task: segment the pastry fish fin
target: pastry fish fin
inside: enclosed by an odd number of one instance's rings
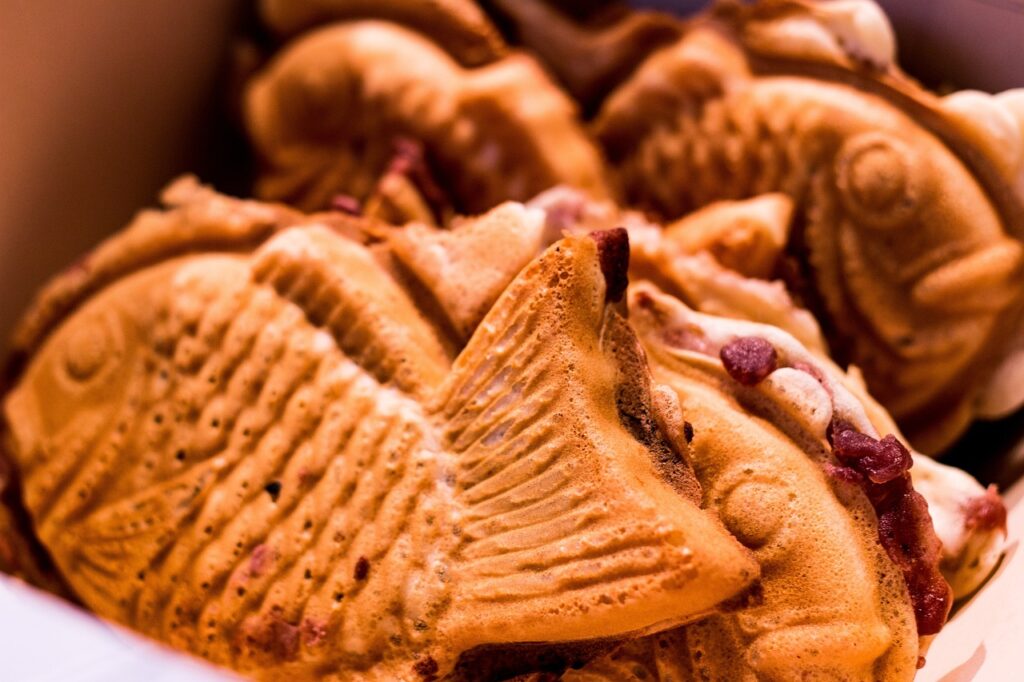
[[[783,193],[770,193],[744,200],[715,202],[670,224],[665,230],[665,239],[672,249],[688,254],[694,254],[706,250],[722,265],[747,277],[769,279],[775,272],[777,263],[789,238],[794,206],[792,199]]]
[[[507,285],[542,249],[545,225],[543,212],[517,203],[507,202],[478,217],[462,221],[450,229],[443,230],[419,224],[411,224],[387,232],[388,242],[396,257],[435,297],[452,327],[462,341],[467,340]]]
[[[123,619],[126,605],[120,597],[125,594],[125,582],[143,576],[156,557],[173,546],[180,529],[207,499],[206,492],[217,474],[207,462],[185,472],[181,475],[97,510],[63,532],[71,541],[51,542],[51,549],[60,566],[74,566],[76,590],[87,584],[91,607],[107,617]]]
[[[12,356],[29,357],[49,333],[70,313],[98,291],[115,281],[143,268],[184,254],[207,250],[240,251],[253,248],[278,230],[301,220],[302,215],[283,206],[227,197],[201,184],[195,177],[186,175],[177,179],[162,192],[161,198],[166,210],[141,210],[127,228],[104,241],[92,251],[47,284],[39,293],[15,330],[10,347]]]
[[[757,564],[719,524],[659,473],[667,440],[658,432],[650,403],[626,410],[621,403],[650,395],[649,378],[634,336],[632,349],[623,349],[626,326],[610,303],[622,295],[628,258],[627,234],[622,228],[586,237],[570,237],[555,244],[523,270],[501,296],[454,365],[432,408],[435,418],[443,420],[445,448],[451,455],[459,542],[452,565],[455,591],[448,630],[463,649],[486,644],[582,640],[662,629],[706,613],[747,585],[757,575]],[[677,475],[692,478],[688,463],[672,449]]]
[[[415,396],[427,395],[447,374],[450,362],[438,335],[418,311],[412,301],[364,246],[340,236],[323,226],[313,225],[287,230],[268,242],[254,256],[253,273],[257,281],[271,285],[283,296],[301,308],[311,322],[330,333],[344,352],[383,383],[390,383]]]

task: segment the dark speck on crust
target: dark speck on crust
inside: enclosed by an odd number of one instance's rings
[[[275,502],[278,500],[282,487],[282,484],[278,481],[272,481],[266,485],[264,489],[270,496],[272,501]]]
[[[370,564],[368,560],[365,556],[360,556],[357,561],[354,568],[354,578],[359,581],[365,580],[367,578],[370,568]]]
[[[430,656],[426,656],[415,663],[413,667],[416,674],[426,681],[434,680],[439,670],[439,664]]]

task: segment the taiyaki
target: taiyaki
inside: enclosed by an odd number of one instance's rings
[[[878,433],[891,434],[904,444],[904,437],[888,413],[869,394],[856,367],[844,373],[828,359],[827,347],[813,317],[789,298],[780,283],[745,277],[722,266],[702,246],[692,253],[693,239],[676,240],[679,229],[688,234],[776,235],[788,220],[789,201],[775,194],[750,200],[718,202],[663,229],[635,212],[621,210],[613,204],[594,201],[571,189],[555,188],[524,204],[508,202],[481,216],[460,218],[448,230],[416,224],[376,232],[401,267],[430,297],[461,336],[472,332],[514,275],[547,246],[565,234],[582,235],[624,224],[630,239],[630,276],[640,280],[652,277],[692,309],[720,318],[756,322],[772,336],[785,331],[786,344],[798,343],[800,355],[814,354],[816,367],[853,396]],[[995,491],[988,491],[969,475],[912,450],[914,483],[932,511],[936,533],[942,541],[940,567],[958,599],[969,595],[996,568],[1006,534],[1004,507]],[[763,239],[745,239],[732,242],[760,253]],[[757,260],[745,257],[746,248],[726,251],[748,265]]]
[[[871,391],[893,414],[915,446],[931,454],[945,449],[975,417],[997,417],[1013,411],[1024,399],[1019,343],[1024,282],[1021,242],[1024,223],[1024,149],[1020,91],[993,97],[967,91],[939,99],[910,80],[894,65],[894,35],[883,12],[869,0],[813,3],[796,0],[763,0],[752,5],[722,4],[702,21],[693,22],[679,41],[654,53],[605,99],[592,124],[630,203],[672,219],[717,200],[783,191],[795,200],[794,225],[787,242],[784,273],[791,289],[819,315],[837,359],[861,366]]]
[[[611,194],[600,153],[579,122],[576,106],[547,76],[533,57],[515,51],[479,65],[464,65],[428,35],[401,24],[374,18],[335,23],[296,37],[248,82],[244,96],[244,123],[262,168],[254,189],[260,198],[291,203],[306,210],[327,209],[338,195],[358,205],[376,195],[383,177],[396,165],[396,145],[407,139],[421,146],[426,168],[442,195],[423,199],[433,205],[434,222],[445,223],[445,211],[477,213],[508,199],[524,200],[555,184],[570,184],[601,198]],[[413,188],[424,190],[412,177]]]
[[[618,312],[629,254],[623,230],[560,239],[513,278],[454,359],[422,311],[369,248],[315,217],[295,221],[286,209],[214,197],[187,185],[171,192],[186,203],[163,213],[148,212],[89,259],[72,286],[50,286],[22,335],[29,355],[4,403],[8,451],[20,477],[23,502],[38,537],[76,597],[94,612],[233,669],[261,678],[390,679],[486,678],[526,672],[540,658],[567,657],[704,616],[757,579],[757,563],[714,516],[698,508],[699,488],[688,465],[677,401],[651,385],[638,342]],[[146,248],[133,262],[128,244]]]
[[[912,463],[910,451],[891,435],[880,436],[854,396],[811,354],[785,333],[767,326],[701,315],[649,285],[634,285],[630,294],[630,318],[648,352],[656,381],[676,391],[688,422],[694,468],[703,485],[706,502],[718,511],[729,529],[754,551],[763,569],[759,592],[736,612],[714,616],[688,627],[664,649],[653,636],[648,645],[654,661],[665,657],[700,680],[783,679],[798,665],[802,675],[821,679],[912,680],[929,638],[941,628],[951,605],[952,591],[939,572],[939,545],[924,499],[914,491],[906,470]]]
[[[645,673],[652,679],[688,679],[706,671],[714,679],[740,679],[743,671],[778,676],[800,661],[801,669],[858,679],[911,679],[933,634],[941,625],[953,597],[967,596],[997,565],[1005,535],[1005,510],[994,491],[988,491],[964,473],[902,448],[903,438],[889,416],[866,392],[855,372],[847,376],[825,358],[823,349],[809,350],[791,336],[774,327],[700,315],[645,284],[631,286],[654,297],[629,317],[642,333],[658,384],[679,389],[686,419],[681,438],[705,431],[705,458],[731,468],[729,482],[718,470],[697,468],[705,486],[705,500],[725,518],[748,507],[757,511],[729,528],[761,558],[763,569],[759,590],[732,604],[734,610],[682,629],[637,640],[564,675],[566,680],[621,679]],[[624,221],[640,237],[637,251],[649,259],[658,247],[650,237],[667,235],[667,230],[642,228],[639,217],[588,201],[571,191],[555,190],[526,205],[507,203],[477,219],[464,219],[447,231],[418,225],[396,230],[392,241],[409,268],[451,314],[472,328],[473,310],[486,305],[507,274],[562,231],[580,234]],[[920,570],[906,573],[906,557],[890,558],[891,538],[882,544],[868,499],[829,477],[849,473],[834,467],[826,434],[835,412],[841,424],[855,423],[879,443],[899,443],[901,467],[913,461],[912,478],[922,497],[913,494],[903,473],[897,475],[907,494],[920,555],[908,564]],[[800,369],[783,368],[760,386],[770,394],[759,408],[732,395],[748,390],[729,377],[722,382],[723,368],[704,376],[705,368],[680,378],[658,362],[666,351],[660,332],[667,322],[651,314],[651,309],[672,311],[676,305],[702,324],[729,334],[745,332],[772,339]],[[749,223],[759,206],[740,202],[707,210],[709,225],[720,225],[729,214]],[[765,532],[787,529],[770,551],[754,537],[761,529],[750,517],[779,521]],[[782,488],[800,491],[794,500],[765,493],[765,474]],[[827,409],[801,397],[817,397],[802,378],[831,392]],[[778,498],[791,513],[772,516],[758,505]],[[704,254],[691,257],[714,271],[738,279]],[[753,279],[748,298],[764,297],[769,283]],[[729,492],[748,483],[750,499],[731,500]],[[880,508],[885,524],[905,511]],[[746,482],[748,468],[761,476]],[[701,289],[688,290],[702,304]],[[697,382],[692,390],[682,391],[686,381]],[[488,253],[487,243],[502,245]],[[737,640],[737,622],[745,634]],[[693,224],[705,232],[702,219]]]

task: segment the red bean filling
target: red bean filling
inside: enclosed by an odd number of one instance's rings
[[[965,529],[970,530],[990,530],[1001,529],[1005,535],[1007,528],[1007,510],[997,491],[995,484],[988,486],[985,494],[971,499],[964,505],[965,519]]]
[[[749,387],[758,384],[776,369],[778,360],[774,347],[766,339],[751,336],[737,338],[724,345],[720,352],[720,357],[727,372],[734,380]]]
[[[350,195],[344,194],[337,194],[331,199],[330,208],[333,210],[345,213],[354,216],[362,216],[362,206],[358,199]]]
[[[850,429],[834,433],[833,449],[836,456],[843,464],[851,466],[864,475],[872,482],[878,484],[887,483],[900,476],[912,466],[912,459],[908,450],[890,433],[880,441]]]
[[[394,174],[406,176],[418,190],[421,196],[434,213],[434,217],[440,221],[444,213],[444,207],[450,203],[445,192],[438,183],[428,161],[423,143],[415,139],[404,137],[397,137],[392,141],[394,154],[384,174]]]
[[[840,465],[826,465],[826,471],[835,477],[862,486],[878,516],[879,540],[891,559],[902,571],[913,604],[919,636],[940,632],[951,606],[952,591],[938,569],[941,548],[924,498],[913,489],[908,471],[913,462],[908,450],[891,434],[879,440],[858,432],[848,423],[836,419],[830,426],[828,436]]]

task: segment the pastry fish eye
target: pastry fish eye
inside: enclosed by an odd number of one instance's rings
[[[908,224],[921,206],[926,179],[926,171],[916,151],[890,134],[873,131],[853,137],[844,143],[837,156],[835,163],[836,183],[844,208],[860,227],[872,230],[892,230]]]
[[[765,472],[748,480],[742,480],[726,491],[722,498],[719,509],[722,520],[730,532],[743,544],[749,548],[754,549],[767,545],[778,533],[789,517],[793,496],[789,487],[781,477],[776,480]]]
[[[122,357],[124,350],[124,340],[119,321],[114,313],[109,312],[72,320],[72,325],[62,343],[58,370],[61,374],[65,384],[72,388],[81,388],[103,379]]]

